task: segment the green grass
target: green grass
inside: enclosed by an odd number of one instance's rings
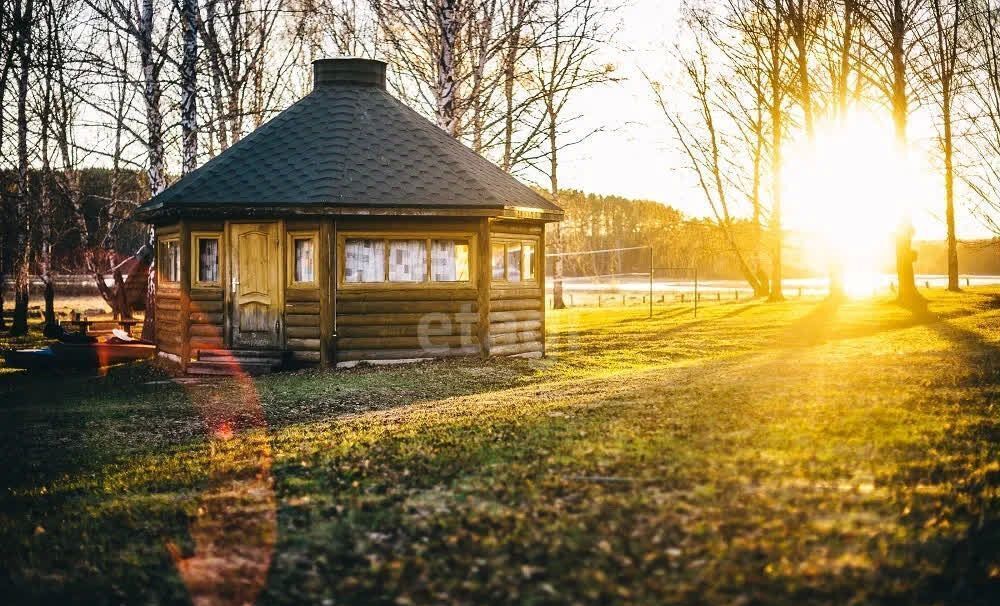
[[[102,377],[0,374],[0,447],[3,461],[0,524],[2,593],[22,602],[186,602],[194,598],[269,603],[735,603],[998,603],[1000,587],[1000,292],[983,289],[959,295],[932,293],[929,313],[914,315],[883,300],[825,304],[815,300],[709,305],[692,318],[688,307],[661,307],[650,321],[639,308],[573,310],[549,314],[549,357],[542,360],[450,361],[388,368],[301,372],[196,385],[172,384],[153,366],[119,367]]]

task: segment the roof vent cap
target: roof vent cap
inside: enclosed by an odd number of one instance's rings
[[[358,58],[336,58],[332,59],[321,59],[313,61],[314,88],[332,85],[351,85],[376,87],[386,89],[386,62],[377,60]]]

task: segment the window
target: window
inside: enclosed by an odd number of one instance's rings
[[[535,244],[526,242],[523,245],[523,260],[524,258],[523,272],[524,280],[528,281],[532,281],[536,279],[536,271]]]
[[[306,238],[293,238],[293,250],[294,258],[293,281],[297,283],[311,283],[316,281],[315,276],[315,243],[312,237]]]
[[[495,280],[505,280],[505,245],[501,243],[494,243],[491,248],[492,268],[492,278]]]
[[[344,254],[345,260],[344,281],[348,283],[358,283],[381,282],[385,281],[385,241],[374,239],[349,239],[345,240]]]
[[[180,278],[180,244],[178,239],[173,239],[161,241],[160,266],[159,271],[163,282],[179,282]]]
[[[342,279],[344,284],[380,283],[403,284],[459,283],[472,281],[472,238],[416,238],[401,235],[396,237],[346,237],[342,239],[343,261]]]
[[[498,241],[495,239],[491,246],[492,276],[494,281],[503,281],[515,283],[537,280],[537,240],[519,240],[511,238]]]
[[[427,271],[427,252],[425,240],[389,240],[389,255],[388,273],[390,282],[424,282]]]
[[[517,243],[509,243],[506,245],[507,253],[507,280],[511,282],[521,282],[521,258],[522,248],[519,242]]]
[[[456,282],[469,281],[470,260],[469,259],[470,249],[467,241],[445,240],[433,240],[431,251],[431,280],[438,282]]]
[[[220,238],[216,236],[202,236],[194,235],[194,251],[196,256],[194,266],[196,267],[195,284],[203,285],[220,283]]]

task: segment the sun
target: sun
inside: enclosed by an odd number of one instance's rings
[[[808,248],[817,252],[812,264],[823,273],[839,266],[848,293],[855,295],[871,294],[873,278],[890,268],[893,261],[893,237],[901,221],[910,217],[914,210],[925,206],[926,198],[933,189],[928,173],[916,160],[917,154],[902,152],[896,142],[891,121],[863,110],[855,110],[843,119],[824,121],[818,124],[814,141],[798,140],[786,146],[783,178],[784,226],[801,234]]]

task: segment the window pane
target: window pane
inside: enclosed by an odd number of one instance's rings
[[[493,244],[491,248],[492,270],[492,278],[495,280],[503,280],[505,277],[504,273],[505,269],[504,264],[505,246],[502,244]]]
[[[345,282],[357,283],[366,282],[385,282],[385,241],[373,239],[347,239],[345,243]]]
[[[536,262],[535,255],[535,245],[532,243],[524,243],[524,263],[523,274],[525,280],[534,280],[536,276],[535,275]]]
[[[520,243],[511,243],[507,245],[507,275],[508,281],[515,282],[521,281],[521,247]]]
[[[305,239],[294,239],[294,246],[295,261],[294,268],[294,282],[315,282],[314,243],[311,237]]]
[[[178,240],[163,242],[162,268],[159,270],[162,271],[163,279],[168,282],[177,282],[180,278],[180,249]]]
[[[421,282],[425,280],[427,259],[426,240],[392,240],[389,244],[390,253],[389,260],[389,282]]]
[[[466,241],[443,240],[432,240],[431,262],[432,280],[437,281],[469,281],[469,245]]]
[[[199,261],[197,282],[202,282],[211,283],[219,281],[219,240],[215,238],[198,238],[198,257]]]

